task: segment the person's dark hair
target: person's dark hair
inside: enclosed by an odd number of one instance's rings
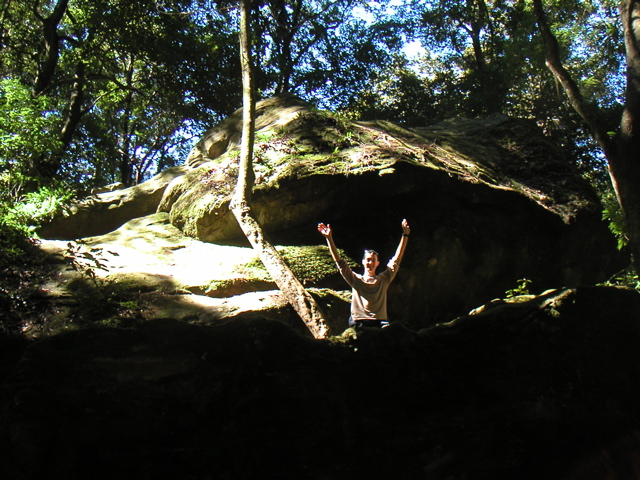
[[[368,254],[375,254],[378,258],[379,260],[379,256],[378,252],[372,249],[366,249],[364,252],[363,256],[363,260]]]

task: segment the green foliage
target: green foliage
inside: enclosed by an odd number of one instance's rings
[[[628,238],[626,234],[626,224],[621,206],[619,204],[612,196],[607,196],[605,199],[605,206],[602,213],[602,219],[608,222],[609,229],[617,239],[618,250],[624,248],[628,242]]]
[[[512,298],[525,295],[531,295],[530,288],[532,281],[526,278],[522,278],[517,281],[517,285],[515,288],[507,290],[505,293],[505,298]]]
[[[156,2],[139,2],[135,0],[79,0],[69,3],[59,23],[51,26],[60,39],[53,72],[44,90],[36,92],[34,79],[39,77],[50,49],[45,48],[42,19],[34,15],[37,10],[43,18],[51,13],[50,6],[41,2],[25,5],[21,2],[8,2],[3,9],[3,47],[0,51],[1,90],[0,95],[0,112],[5,120],[0,126],[0,173],[10,165],[13,171],[33,173],[41,163],[53,172],[81,185],[87,189],[120,180],[126,184],[140,181],[155,173],[155,168],[165,168],[181,161],[190,147],[190,137],[203,129],[203,121],[208,123],[235,110],[239,102],[237,39],[232,25],[216,14],[206,21],[204,15],[161,14]],[[171,3],[179,12],[192,12],[202,5],[190,0]],[[70,108],[76,100],[76,111]]]
[[[635,270],[633,266],[629,266],[629,267],[615,274],[606,281],[598,285],[601,286],[621,286],[635,289],[640,291],[640,278]]]
[[[55,181],[50,185],[41,186],[36,190],[25,194],[23,186],[29,181],[29,177],[17,173],[5,172],[0,174],[0,223],[19,231],[25,237],[35,237],[35,228],[65,208],[75,195],[67,186]]]
[[[74,197],[74,193],[69,191],[68,187],[61,185],[54,185],[50,186],[41,186],[37,191],[28,193],[17,200],[10,198],[4,198],[0,199],[0,218],[8,225],[10,225],[28,235],[35,235],[34,228],[64,209]],[[7,193],[12,184],[11,181],[15,179],[0,175],[0,185],[8,185]]]
[[[3,118],[0,124],[0,171],[3,175],[10,174],[19,176],[35,155],[55,151],[60,148],[60,142],[57,136],[61,115],[57,109],[53,99],[45,96],[32,97],[30,88],[17,78],[2,78],[0,82],[0,112]]]
[[[402,24],[378,13],[385,10],[384,6],[358,0],[295,0],[288,2],[269,2],[257,11],[254,24],[256,64],[262,67],[256,71],[258,89],[268,95],[272,93],[291,92],[303,97],[314,99],[320,107],[334,110],[346,106],[359,93],[373,86],[379,73],[384,70],[391,57],[391,51],[400,47],[402,36]],[[360,16],[350,14],[356,6],[360,9]],[[365,13],[369,20],[363,21],[361,14]]]
[[[438,103],[429,82],[411,67],[408,61],[403,58],[395,58],[388,68],[377,76],[377,80],[374,85],[362,92],[347,106],[343,109],[344,113],[355,119],[361,118],[368,119],[400,121],[409,125],[423,125],[430,124],[447,115],[446,111],[438,112]]]

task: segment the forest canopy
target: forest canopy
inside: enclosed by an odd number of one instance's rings
[[[630,2],[566,0],[525,1],[517,0],[396,0],[389,2],[358,0],[265,0],[252,2],[251,33],[258,98],[290,91],[320,108],[327,108],[353,119],[386,119],[412,126],[427,125],[456,116],[479,117],[500,113],[533,120],[566,149],[568,161],[576,162],[593,181],[607,191],[605,154],[580,114],[571,105],[560,84],[545,64],[545,44],[535,3],[542,5],[545,19],[558,42],[558,54],[587,101],[597,109],[605,132],[618,133],[626,86],[624,28],[619,19],[619,6]],[[168,167],[182,162],[200,133],[241,106],[237,3],[226,1],[190,0],[0,0],[0,180],[3,205],[15,204],[38,192],[83,192],[113,182],[131,186]]]

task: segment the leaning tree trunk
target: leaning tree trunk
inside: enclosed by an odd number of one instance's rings
[[[620,5],[620,16],[625,38],[625,47],[627,68],[626,77],[627,81],[625,103],[623,111],[619,134],[616,142],[614,154],[608,160],[620,202],[625,216],[627,227],[627,234],[636,272],[640,275],[640,2],[636,0],[621,0]]]
[[[241,228],[251,245],[258,253],[261,260],[286,299],[302,319],[315,338],[326,338],[327,328],[320,308],[312,297],[300,283],[274,247],[265,239],[262,228],[252,215],[250,203],[254,180],[254,174],[252,164],[255,117],[255,103],[249,41],[249,10],[250,0],[240,1],[241,23],[240,36],[243,94],[243,119],[240,161],[237,184],[230,207]]]
[[[602,149],[607,161],[609,174],[619,203],[625,216],[628,245],[636,272],[640,273],[640,0],[621,0],[620,5],[620,18],[624,29],[627,66],[627,83],[625,104],[619,134],[611,138],[602,116],[594,105],[587,102],[582,95],[577,84],[561,62],[558,43],[547,22],[542,0],[533,1],[538,24],[545,47],[546,65],[566,92],[572,106],[587,124],[594,138]]]

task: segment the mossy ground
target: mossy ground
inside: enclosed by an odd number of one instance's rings
[[[317,284],[336,274],[336,266],[327,247],[323,245],[317,245],[315,246],[277,246],[276,248],[283,259],[297,278],[306,284]],[[247,274],[247,278],[253,278],[261,280],[271,280],[270,276],[263,265],[257,258],[239,268],[241,271]],[[358,265],[354,260],[349,258],[344,251],[340,250],[341,254],[352,266]]]

